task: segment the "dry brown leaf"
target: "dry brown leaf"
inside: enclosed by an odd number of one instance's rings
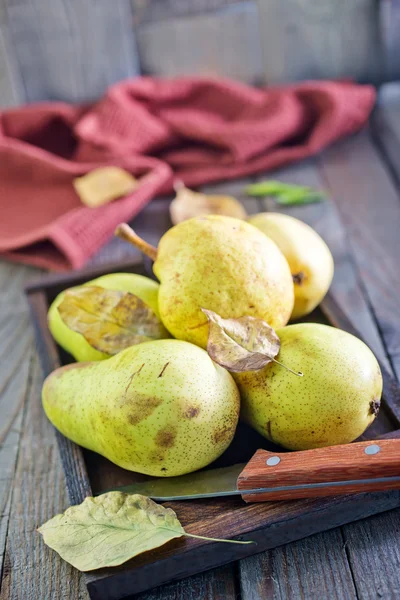
[[[193,217],[214,214],[229,216],[241,219],[247,219],[247,214],[241,203],[235,198],[231,196],[217,195],[208,195],[192,191],[182,184],[176,185],[176,196],[170,206],[170,214],[171,220],[174,225]]]
[[[61,318],[70,329],[83,335],[86,340],[93,348],[110,355],[114,355],[126,348],[139,343],[164,338],[168,335],[162,323],[154,311],[139,298],[132,293],[115,290],[110,290],[97,286],[83,286],[83,287],[67,290],[63,300],[58,307]]]
[[[280,350],[280,340],[273,328],[261,319],[250,316],[246,316],[234,319],[223,319],[213,311],[202,309],[203,313],[207,316],[209,323],[209,330],[207,352],[214,361],[230,371],[235,372],[258,370],[273,360]]]
[[[109,166],[92,170],[83,176],[73,180],[73,186],[81,201],[85,205],[91,208],[95,208],[106,204],[115,199],[122,197],[135,190],[138,186],[138,182],[136,178],[123,169],[115,166]]]

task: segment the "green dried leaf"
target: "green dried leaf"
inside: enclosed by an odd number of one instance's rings
[[[68,508],[64,513],[56,516],[43,525],[38,530],[43,536],[44,542],[53,549],[65,560],[81,571],[86,571],[119,565],[139,554],[160,546],[175,538],[181,537],[185,533],[174,511],[161,506],[145,496],[124,494],[120,492],[109,492],[99,496],[86,498],[82,504]]]
[[[207,351],[211,358],[217,363],[230,371],[235,372],[258,370],[273,360],[280,350],[280,340],[273,328],[261,319],[250,316],[246,316],[234,319],[223,319],[217,314],[210,310],[202,309],[203,313],[207,316],[209,323],[209,329]]]
[[[97,286],[84,286],[67,290],[58,310],[63,321],[70,329],[83,335],[87,342],[94,348],[109,355],[113,355],[128,347],[142,342],[165,338],[166,331],[161,321],[151,308],[138,297],[132,293],[107,289]]]
[[[266,180],[248,186],[245,191],[248,195],[258,197],[264,197],[269,196],[274,197],[277,203],[283,205],[299,205],[320,202],[326,199],[326,194],[323,192],[307,186],[301,186],[293,184],[289,184],[275,180]]]
[[[88,497],[79,505],[70,507],[63,513],[52,518],[38,529],[47,545],[58,553],[62,558],[81,571],[87,571],[107,567],[117,566],[142,553],[161,546],[173,539],[186,536],[214,541],[245,544],[253,543],[230,540],[216,540],[186,533],[173,510],[159,505],[149,498],[136,494],[128,494],[114,491],[95,497]]]

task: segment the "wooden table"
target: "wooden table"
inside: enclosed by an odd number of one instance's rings
[[[290,213],[309,222],[323,235],[334,253],[336,268],[333,292],[345,311],[364,335],[375,352],[400,380],[400,85],[390,85],[381,91],[379,104],[369,128],[329,149],[317,158],[281,170],[272,175],[285,180],[323,187],[330,192],[333,202],[290,209]],[[41,274],[38,269],[1,262],[0,267],[0,553],[1,584],[0,600],[87,599],[83,577],[54,553],[45,548],[35,528],[67,506],[63,477],[53,429],[42,412],[40,400],[42,377],[34,344],[32,327],[22,290],[27,281]],[[386,513],[287,545],[228,566],[175,583],[141,596],[142,600],[263,600],[304,599],[309,600],[400,599],[400,508]],[[167,211],[168,199],[156,199],[133,222],[138,232],[154,244],[170,225]],[[132,256],[136,251],[118,240],[114,240],[93,259],[92,263],[104,263]],[[243,200],[244,180],[206,187],[210,190],[228,192]],[[247,199],[245,203],[249,212],[276,209],[272,202]]]

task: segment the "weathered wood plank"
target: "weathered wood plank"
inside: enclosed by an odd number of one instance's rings
[[[199,14],[212,11],[226,7],[228,5],[237,3],[239,0],[192,0],[188,3],[187,0],[131,0],[135,24],[154,21],[162,21],[172,18]],[[254,0],[244,0],[250,2]]]
[[[384,59],[381,41],[378,3],[373,0],[336,1],[322,0],[317,3],[310,0],[290,0],[283,3],[279,0],[258,0],[260,16],[261,40],[263,49],[264,71],[265,80],[270,83],[307,79],[336,78],[350,76],[363,81],[380,81],[382,76]]]
[[[70,598],[85,599],[87,595],[80,574],[55,554],[46,549],[36,530],[39,525],[68,506],[65,491],[65,485],[55,441],[54,430],[43,414],[40,398],[42,375],[35,353],[31,365],[31,374],[24,421],[24,426],[13,485],[10,518],[4,564],[2,585],[0,595],[1,600],[35,600],[39,598]]]
[[[0,108],[15,105],[23,101],[23,96],[19,86],[17,70],[13,57],[12,49],[9,37],[7,7],[7,0],[0,0]]]
[[[356,600],[357,597],[340,529],[336,529],[329,532],[312,536],[304,540],[240,561],[240,576],[241,600],[286,600],[309,599]]]
[[[73,102],[95,98],[101,95],[107,86],[119,80],[138,73],[138,65],[132,29],[132,16],[129,2],[125,0],[108,1],[76,0],[68,2],[61,0],[42,0],[35,2],[23,0],[19,2],[10,2],[8,10],[10,35],[21,75],[26,91],[26,100],[31,102],[45,99],[69,101]]]
[[[386,600],[397,600],[400,596],[400,548],[399,544],[400,526],[400,510],[395,510],[382,515],[371,517],[359,523],[350,524],[345,527],[345,545],[351,568],[356,584],[358,598],[365,600],[375,600],[379,598]]]
[[[387,80],[397,80],[400,76],[400,39],[398,34],[400,26],[400,6],[397,0],[380,0],[380,6],[383,44],[385,53],[385,57],[387,76]]]
[[[29,387],[30,362],[33,350],[33,338],[26,301],[22,296],[22,286],[24,278],[36,270],[23,267],[18,268],[2,261],[0,265],[0,360],[1,364],[0,375],[0,495],[0,574],[4,558],[4,552],[9,522],[13,481],[21,433],[23,408]]]
[[[400,274],[398,266],[399,256],[400,204],[398,193],[387,169],[373,145],[368,131],[364,131],[329,149],[321,156],[320,162],[323,175],[339,210],[348,233],[356,264],[360,272],[363,289],[373,311],[394,371],[400,378],[400,329],[398,325],[400,285]]]
[[[262,76],[261,53],[258,24],[258,13],[255,3],[240,2],[223,10],[191,17],[177,18],[164,21],[139,25],[136,30],[137,42],[140,58],[141,69],[143,73],[158,76],[199,75],[232,77],[237,80],[252,83],[259,82]]]
[[[216,569],[155,589],[148,593],[140,594],[136,596],[137,600],[237,600],[238,596],[238,592],[235,585],[234,570],[234,565],[226,565],[228,566]]]
[[[0,266],[0,428],[0,574],[0,599],[21,598],[32,600],[41,597],[57,597],[59,592],[66,598],[86,598],[85,588],[80,583],[79,574],[66,566],[55,556],[41,558],[43,549],[35,529],[40,523],[66,506],[65,485],[56,449],[54,432],[42,412],[40,400],[41,373],[38,367],[34,344],[32,327],[29,321],[28,306],[23,295],[23,287],[29,278],[38,277],[40,270],[1,261]],[[50,566],[49,571],[37,567],[41,564]]]
[[[377,105],[372,117],[371,129],[374,141],[381,150],[384,156],[385,160],[390,166],[398,189],[400,189],[400,83],[394,83],[386,84],[380,88]]]

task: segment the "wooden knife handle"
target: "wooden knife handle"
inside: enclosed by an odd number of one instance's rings
[[[237,483],[239,491],[268,488],[267,492],[241,494],[245,502],[257,502],[319,497],[374,491],[400,489],[400,439],[381,440],[361,442],[302,451],[279,453],[273,453],[263,450],[258,450],[240,474]],[[284,490],[280,489],[290,486],[301,486],[309,484],[333,484]],[[360,480],[376,479],[365,484],[360,482]],[[343,485],[333,485],[334,482],[348,482]],[[379,481],[383,478],[391,478],[387,481]]]

